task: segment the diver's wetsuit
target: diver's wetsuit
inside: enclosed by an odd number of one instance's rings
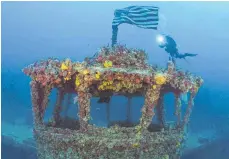
[[[168,54],[169,52],[170,58],[171,61],[172,59],[173,63],[175,63],[175,59],[177,58],[181,59],[184,58],[184,59],[189,56],[190,57],[196,56],[198,54],[193,54],[187,53],[181,54],[178,52],[177,45],[173,38],[172,38],[169,36],[165,36],[165,39],[166,43],[159,45],[161,48],[165,48],[165,50]]]

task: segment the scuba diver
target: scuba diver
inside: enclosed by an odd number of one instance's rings
[[[159,45],[160,48],[164,48],[166,52],[170,55],[169,60],[173,60],[172,61],[175,65],[175,59],[179,58],[180,59],[186,59],[186,57],[193,57],[198,55],[196,54],[186,53],[182,54],[178,52],[177,45],[174,39],[171,37],[167,35],[160,35],[158,36],[157,37],[157,41]]]

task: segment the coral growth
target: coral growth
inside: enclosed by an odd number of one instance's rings
[[[51,85],[54,87],[59,87],[64,86],[66,82],[74,80],[75,90],[78,91],[83,91],[91,85],[96,84],[99,91],[109,90],[119,92],[119,91],[132,93],[142,88],[146,88],[147,85],[151,85],[154,90],[159,86],[164,85],[170,85],[174,88],[185,92],[189,91],[196,92],[202,83],[203,82],[201,78],[192,76],[188,72],[174,71],[174,68],[172,64],[168,64],[168,71],[158,68],[156,69],[146,63],[146,54],[144,51],[135,49],[128,49],[123,46],[117,46],[114,48],[103,47],[97,55],[90,62],[86,61],[81,63],[77,62],[72,62],[69,58],[62,61],[55,59],[48,59],[47,61],[43,61],[37,62],[27,67],[23,70],[25,74],[29,75],[32,79],[42,84],[42,86]],[[89,64],[93,63],[93,65]]]
[[[98,96],[102,92],[110,92],[122,94],[132,94],[145,95],[146,99],[145,107],[143,107],[143,115],[152,117],[152,111],[158,99],[161,90],[165,91],[173,90],[177,94],[185,93],[190,91],[193,95],[197,92],[203,81],[200,77],[193,76],[189,73],[175,70],[173,65],[170,61],[168,64],[168,70],[152,67],[146,63],[147,56],[144,51],[135,49],[128,49],[123,46],[117,46],[113,48],[103,47],[90,61],[85,61],[81,63],[77,62],[72,62],[69,58],[62,61],[55,59],[49,59],[45,61],[37,62],[27,67],[23,70],[25,74],[29,75],[33,80],[35,82],[39,83],[41,87],[49,87],[50,90],[52,87],[63,88],[65,92],[74,92],[81,96],[85,96],[81,94],[90,94],[93,96]],[[81,118],[85,118],[86,114],[88,114],[89,104],[86,104],[86,98],[79,98],[79,103],[84,103],[83,109],[83,113],[80,113]],[[179,116],[178,112],[175,113]]]
[[[156,84],[158,85],[162,85],[166,83],[166,74],[163,74],[159,73],[155,75],[154,79]]]
[[[60,130],[61,136],[70,139],[65,141],[58,139],[64,142],[68,142],[78,146],[75,150],[80,156],[85,156],[83,153],[89,153],[90,147],[88,149],[87,145],[93,146],[98,145],[98,150],[91,152],[96,158],[111,149],[115,150],[110,153],[111,157],[113,152],[122,152],[123,148],[132,150],[138,154],[142,151],[149,155],[146,159],[152,155],[164,156],[166,158],[180,146],[180,142],[176,142],[183,137],[179,134],[187,123],[190,116],[194,98],[203,81],[200,77],[194,76],[189,73],[176,69],[171,61],[169,61],[167,69],[161,69],[147,64],[147,55],[143,50],[133,49],[129,49],[124,46],[118,45],[112,48],[106,47],[102,47],[98,53],[92,58],[87,58],[82,62],[74,62],[69,59],[59,60],[51,58],[47,60],[34,63],[23,69],[24,73],[32,78],[31,87],[35,125],[38,126],[43,124],[42,120],[48,101],[48,96],[52,88],[58,88],[58,97],[54,111],[54,118],[55,124],[61,123],[60,117],[61,106],[64,94],[69,94],[74,93],[78,95],[77,100],[79,107],[78,115],[80,131],[76,131],[73,139],[69,130],[63,130],[55,129],[52,135],[49,134],[42,137],[50,139],[46,136],[52,136],[54,143],[60,144],[57,149],[61,149],[61,151],[69,151],[65,148],[61,148],[62,144],[58,143],[53,135]],[[139,124],[133,128],[122,128],[118,126],[114,126],[108,129],[95,127],[89,124],[90,116],[90,99],[92,96],[97,97],[101,97],[103,93],[109,96],[116,94],[124,95],[128,97],[135,96],[145,96],[145,102],[142,108],[142,115]],[[155,135],[147,130],[150,126],[153,118],[155,114],[154,110],[157,106],[157,114],[162,126],[165,127],[163,107],[163,96],[168,92],[172,92],[176,95],[175,104],[175,114],[177,117],[177,128],[174,133],[175,139],[169,135],[173,131],[165,132],[158,132],[157,137],[161,136],[164,138],[155,140]],[[179,95],[190,92],[190,97],[188,101],[188,107],[182,122],[180,111],[181,104]],[[167,149],[166,144],[168,141],[173,144],[172,149]],[[159,148],[157,146],[162,140],[164,145]],[[97,139],[98,136],[103,136],[103,139]],[[160,149],[166,151],[162,154]],[[93,157],[86,155],[87,159]],[[38,136],[38,141],[43,142]],[[52,132],[51,128],[49,131]]]
[[[149,67],[146,62],[147,58],[147,55],[144,50],[134,49],[130,49],[125,46],[121,45],[118,45],[114,47],[102,47],[98,53],[94,56],[94,58],[89,61],[88,60],[88,64],[91,64],[95,66],[99,66],[104,65],[105,68],[109,67],[120,68],[131,68],[129,67],[140,69],[145,69]]]

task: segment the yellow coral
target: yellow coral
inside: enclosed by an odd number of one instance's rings
[[[103,81],[102,85],[105,86],[107,86],[107,82],[105,81]]]
[[[70,59],[66,59],[61,65],[61,70],[68,70],[69,68],[70,63]]]
[[[61,70],[67,70],[68,68],[68,66],[63,62],[61,65]]]
[[[153,85],[152,88],[155,89],[157,88],[156,85]]]
[[[104,86],[102,85],[101,85],[97,88],[100,90],[104,90]]]
[[[101,76],[100,72],[96,72],[95,76],[97,78],[95,79],[100,79],[100,74]]]
[[[113,65],[112,61],[106,60],[103,65],[104,65],[105,68],[108,68],[113,66]]]
[[[78,86],[80,85],[80,80],[78,76],[77,76],[75,81],[75,85]]]
[[[75,82],[76,86],[79,86],[81,84],[79,83],[81,82],[77,81]]]
[[[166,76],[160,73],[159,73],[155,75],[154,79],[157,85],[161,85],[165,84],[166,80]]]
[[[116,88],[113,84],[113,81],[103,81],[102,84],[99,85],[98,89],[101,90],[109,90],[107,89],[112,90],[116,90]]]
[[[65,77],[64,80],[66,80],[66,81],[71,79],[71,77]]]
[[[83,74],[85,75],[89,74],[89,70],[85,69],[84,71],[83,69]]]

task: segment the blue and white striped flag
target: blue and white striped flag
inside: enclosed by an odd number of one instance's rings
[[[159,19],[158,12],[158,7],[150,6],[128,6],[130,7],[115,10],[114,16],[115,16],[112,23],[113,34],[112,37],[112,46],[117,43],[117,38],[118,26],[123,23],[127,23],[130,24],[135,25],[138,27],[146,29],[157,29]]]

